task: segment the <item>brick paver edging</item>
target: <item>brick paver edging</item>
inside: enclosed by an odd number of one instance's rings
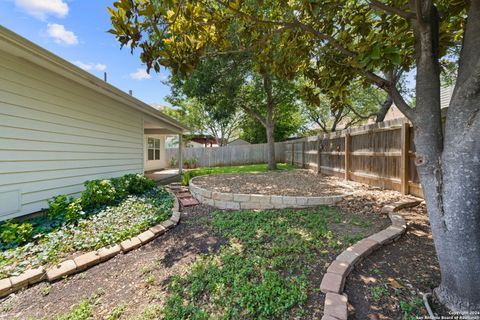
[[[333,205],[342,200],[346,196],[353,194],[353,188],[345,183],[344,187],[351,189],[352,192],[341,195],[323,196],[288,196],[272,195],[252,194],[226,193],[218,192],[199,187],[194,181],[199,177],[195,177],[189,180],[189,188],[192,195],[200,202],[221,209],[242,210],[240,209],[253,210],[277,209],[313,207],[323,205]]]
[[[33,269],[29,269],[17,276],[13,276],[8,278],[0,279],[0,298],[42,281],[47,281],[52,282],[63,278],[69,275],[80,272],[106,261],[120,253],[126,253],[139,247],[147,243],[176,226],[180,220],[180,209],[178,200],[174,193],[170,192],[174,199],[174,203],[171,217],[163,223],[158,224],[139,234],[118,244],[105,247],[83,254],[73,259],[66,260],[54,266],[47,268],[41,267]]]
[[[392,224],[385,229],[366,238],[361,240],[352,246],[348,248],[335,258],[337,259],[331,263],[323,277],[320,287],[321,291],[326,294],[324,305],[324,314],[321,320],[347,320],[348,316],[348,299],[347,294],[343,293],[345,282],[349,274],[353,269],[356,263],[363,259],[375,250],[396,240],[401,237],[406,230],[407,225],[403,217],[396,212],[401,209],[418,205],[420,200],[405,200],[390,205],[384,206],[381,212],[389,215]]]

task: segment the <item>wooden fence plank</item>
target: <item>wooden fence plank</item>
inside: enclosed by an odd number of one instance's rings
[[[345,133],[345,143],[344,147],[345,159],[345,180],[350,180],[350,152],[351,148],[350,143],[350,137],[349,133]]]
[[[410,152],[409,154],[410,148],[410,126],[408,123],[404,123],[402,127],[401,134],[401,145],[402,149],[401,156],[401,177],[400,175],[401,181],[401,192],[405,195],[409,193],[409,172]]]

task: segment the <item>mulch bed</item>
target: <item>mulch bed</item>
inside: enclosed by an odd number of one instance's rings
[[[406,234],[398,241],[375,252],[355,267],[354,271],[348,277],[345,290],[348,296],[350,305],[350,319],[414,319],[418,317],[427,315],[422,302],[422,293],[429,292],[440,283],[440,274],[425,206],[421,205],[414,208],[401,210],[400,213],[406,218],[408,226]]]
[[[215,174],[202,176],[195,178],[195,184],[203,188],[214,191],[226,193],[237,193],[290,196],[315,196],[340,195],[352,191],[345,187],[345,182],[341,179],[331,176],[319,176],[307,170],[300,170],[258,173],[222,174]],[[354,183],[349,183],[352,187],[358,185]]]

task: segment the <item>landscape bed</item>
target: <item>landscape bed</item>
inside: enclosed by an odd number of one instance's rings
[[[251,165],[229,166],[219,167],[199,168],[190,170],[186,170],[182,175],[182,184],[186,186],[189,184],[189,180],[194,177],[199,176],[214,174],[227,173],[246,173],[263,172],[267,172],[268,168],[266,164],[255,164]],[[295,167],[289,164],[277,163],[277,172],[294,169]]]
[[[217,174],[210,174],[195,178],[195,185],[213,192],[241,194],[255,194],[268,195],[291,196],[330,196],[341,195],[352,192],[353,187],[359,184],[352,182],[345,183],[345,181],[336,177],[330,176],[317,175],[308,170],[300,169],[290,170],[268,172],[239,173]]]
[[[21,221],[6,221],[0,227],[1,233],[0,250],[0,278],[17,275],[28,269],[51,266],[68,258],[73,258],[85,252],[98,249],[105,246],[119,243],[146,230],[150,227],[166,220],[170,217],[173,200],[172,196],[162,188],[155,187],[153,182],[140,175],[130,175],[110,180],[98,180],[86,182],[86,189],[80,198],[76,199],[59,196],[52,200],[47,214]]]
[[[412,320],[429,317],[424,305],[423,294],[428,293],[440,283],[440,273],[425,205],[422,204],[414,208],[404,209],[399,212],[407,221],[408,227],[405,235],[395,242],[375,252],[359,263],[348,277],[345,290],[351,304],[349,319],[364,319],[368,318],[383,319],[397,319]],[[448,314],[448,311],[437,305],[431,304],[433,311],[439,319]]]
[[[81,315],[85,319],[120,314],[121,319],[135,320],[196,318],[201,319],[218,318],[230,314],[234,318],[251,319],[273,318],[284,319],[317,319],[323,315],[324,294],[319,290],[323,275],[329,265],[343,249],[364,237],[390,226],[390,220],[380,212],[382,207],[405,198],[397,192],[359,185],[353,194],[348,196],[334,207],[254,211],[221,211],[205,205],[185,208],[180,224],[159,240],[154,241],[126,255],[120,255],[94,268],[52,284],[43,283],[12,296],[0,303],[0,307],[8,317],[54,319],[58,315],[65,315],[64,319],[74,319],[73,315]],[[388,314],[389,318],[402,319],[404,310],[410,315],[424,314],[418,309],[409,309],[410,303],[415,306],[418,290],[415,278],[423,275],[410,269],[388,271],[389,266],[410,262],[413,267],[421,261],[429,263],[422,248],[413,255],[402,254],[389,257],[389,262],[377,268],[383,273],[381,279],[370,268],[361,271],[361,280],[376,278],[381,282],[369,284],[366,291],[382,298],[385,290],[370,287],[390,285],[389,276],[402,285],[403,309],[397,304]],[[350,290],[351,286],[361,285],[348,282],[346,290],[353,308],[357,308],[359,319],[364,319],[372,310],[362,313],[358,304],[364,297],[364,293]],[[401,244],[402,237],[400,242],[389,245],[375,253],[372,257]],[[376,308],[386,308],[390,300],[381,299]],[[414,209],[404,209],[401,214],[408,215]],[[428,232],[428,225],[415,233]],[[422,219],[426,219],[425,212],[418,212]],[[394,298],[395,289],[388,288]]]

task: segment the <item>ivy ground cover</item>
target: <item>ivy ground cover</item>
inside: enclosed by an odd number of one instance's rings
[[[99,206],[83,211],[79,219],[66,223],[65,219],[54,219],[47,217],[34,218],[18,223],[8,222],[2,225],[3,235],[7,234],[9,227],[16,232],[17,239],[19,233],[18,229],[27,228],[31,237],[30,241],[0,242],[0,278],[18,274],[29,268],[52,265],[65,259],[77,253],[93,250],[109,245],[118,243],[142,232],[151,226],[163,222],[169,218],[173,204],[173,199],[170,194],[161,188],[153,187],[140,194],[123,196],[122,199],[110,205]]]

